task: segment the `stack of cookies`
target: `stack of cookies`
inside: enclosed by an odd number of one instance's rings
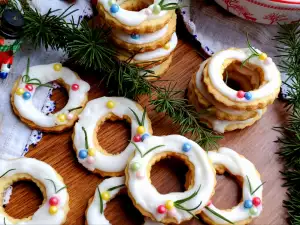
[[[97,8],[101,18],[106,25],[112,28],[112,40],[119,51],[119,59],[123,61],[132,58],[131,62],[139,66],[153,71],[153,75],[158,77],[164,74],[169,67],[172,61],[172,54],[177,45],[178,40],[175,32],[176,28],[176,14],[174,8],[176,9],[177,1],[159,0],[152,1],[142,0],[128,0],[124,1],[106,0],[98,0]]]
[[[238,129],[242,129],[255,123],[266,112],[268,104],[272,104],[279,94],[281,83],[280,72],[271,58],[259,50],[249,46],[249,48],[241,49],[229,49],[217,53],[202,63],[199,70],[192,78],[188,88],[188,96],[190,103],[196,107],[197,111],[202,112],[200,115],[201,121],[206,123],[216,131],[221,133]]]

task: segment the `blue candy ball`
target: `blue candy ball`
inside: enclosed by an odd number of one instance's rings
[[[252,208],[253,204],[251,200],[245,200],[244,203],[244,208],[248,208],[246,209]]]
[[[143,141],[149,137],[151,136],[147,133],[146,133],[142,135],[142,141]]]
[[[2,79],[6,79],[8,75],[8,73],[4,72],[0,72],[0,78]]]
[[[23,99],[25,100],[29,100],[31,97],[31,93],[29,92],[24,92],[23,95]]]
[[[86,150],[80,150],[79,153],[79,157],[80,159],[84,159],[87,158],[88,154],[88,151]]]
[[[192,146],[188,143],[184,143],[182,147],[182,151],[185,152],[189,152],[191,150]]]
[[[112,4],[111,9],[110,7],[110,12],[113,13],[117,13],[119,10],[119,5],[117,4]]]
[[[253,95],[249,92],[246,92],[244,96],[247,100],[251,100],[252,96]]]
[[[140,35],[138,34],[131,34],[131,38],[136,40],[140,38]]]

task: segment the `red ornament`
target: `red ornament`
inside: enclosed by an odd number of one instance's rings
[[[207,206],[210,206],[212,204],[212,200],[209,200],[207,204]]]
[[[52,196],[49,200],[49,204],[52,206],[57,206],[59,204],[59,200],[55,195],[53,198]]]
[[[258,206],[261,204],[261,199],[258,197],[254,197],[252,200],[253,205],[257,207]]]
[[[25,87],[28,91],[32,91],[33,89],[33,85],[31,84],[26,84]]]
[[[244,98],[245,92],[241,90],[237,92],[237,97],[240,98]]]
[[[133,141],[136,142],[141,142],[142,139],[140,135],[136,135],[133,137]]]
[[[72,90],[75,91],[77,91],[79,89],[79,85],[77,84],[73,84],[72,86]]]
[[[159,214],[163,214],[166,213],[166,207],[164,205],[160,205],[159,207],[158,205],[157,211]]]

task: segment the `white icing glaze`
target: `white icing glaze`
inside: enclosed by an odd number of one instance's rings
[[[100,207],[100,203],[99,190],[101,194],[102,193],[106,191],[110,188],[122,185],[125,185],[125,177],[111,177],[113,178],[106,179],[98,186],[96,190],[94,195],[93,200],[89,206],[86,213],[86,219],[87,225],[111,225],[111,224],[105,217],[104,213],[102,213],[101,212]],[[121,190],[125,189],[127,187],[121,187],[110,191],[109,190],[110,198],[108,201],[103,200],[103,212],[104,212],[107,206],[107,203],[117,196]],[[163,224],[146,219],[144,225],[163,225]]]
[[[208,101],[215,106],[219,110],[229,114],[236,115],[241,115],[247,112],[248,111],[239,110],[235,110],[229,109],[223,106],[214,100],[212,96],[208,93],[204,85],[202,80],[203,72],[204,69],[209,60],[210,59],[208,59],[203,62],[202,62],[198,71],[196,75],[196,86],[199,91],[205,98]],[[258,113],[262,113],[262,110],[260,109],[256,110],[254,110]]]
[[[107,203],[115,197],[124,187],[118,188],[109,192],[110,196],[110,199],[106,202],[103,198],[103,213],[101,213],[100,206],[100,199],[98,190],[100,190],[100,194],[106,191],[110,188],[125,184],[125,178],[123,177],[111,177],[113,178],[106,179],[98,186],[96,190],[94,195],[93,200],[89,206],[86,213],[86,221],[88,225],[100,225],[98,224],[105,225],[110,225],[111,223],[105,218],[104,211],[107,206]]]
[[[164,37],[168,30],[168,24],[160,30],[157,31],[153,33],[141,34],[139,34],[139,38],[137,39],[132,38],[131,35],[124,32],[120,30],[114,30],[113,33],[117,38],[125,42],[132,44],[137,44],[137,45],[150,43],[160,39],[160,38]]]
[[[161,205],[165,205],[167,200],[175,201],[177,200],[186,198],[198,190],[201,184],[201,188],[196,196],[183,204],[184,207],[189,208],[195,208],[202,200],[202,204],[195,210],[190,212],[193,213],[202,209],[207,203],[213,193],[215,182],[215,172],[211,165],[205,152],[200,146],[191,140],[179,135],[171,135],[167,136],[152,136],[148,138],[143,142],[137,143],[140,150],[143,154],[147,152],[150,149],[159,145],[164,145],[164,146],[157,148],[146,155],[143,158],[137,150],[134,156],[128,163],[128,167],[127,188],[133,198],[138,205],[148,212],[150,212],[157,221],[161,221],[168,216],[167,213],[163,214],[159,214],[157,211],[157,207]],[[160,194],[152,184],[150,178],[147,177],[148,165],[151,159],[153,159],[156,155],[165,152],[173,152],[179,154],[183,154],[187,156],[189,161],[194,165],[194,175],[193,179],[194,183],[190,189],[184,192],[176,192],[165,194]],[[185,211],[176,208],[173,216],[179,223],[192,217]],[[189,152],[182,152],[182,146],[187,143],[190,144],[191,148]],[[132,163],[139,163],[140,167],[138,171],[135,172],[131,168]],[[143,180],[139,177],[144,176]],[[137,177],[137,172],[140,174]]]
[[[235,59],[241,62],[245,61],[252,53],[248,48],[244,49],[230,49],[222,51],[217,53],[212,57],[210,62],[208,68],[209,77],[214,87],[221,93],[233,101],[244,102],[249,102],[254,101],[257,99],[261,99],[270,95],[278,88],[280,87],[281,83],[280,73],[276,66],[274,62],[272,62],[268,65],[265,64],[264,61],[260,60],[259,57],[254,57],[249,60],[249,64],[250,63],[259,67],[262,69],[264,76],[264,80],[268,82],[263,85],[256,90],[250,91],[252,95],[251,101],[244,98],[237,98],[237,91],[234,90],[227,86],[225,82],[224,82],[220,73],[223,64],[226,59]],[[262,52],[256,49],[258,53]]]
[[[225,166],[232,175],[237,176],[241,176],[243,179],[243,193],[242,202],[238,205],[234,207],[230,210],[221,210],[217,208],[212,204],[209,207],[232,222],[236,223],[240,221],[246,220],[250,218],[259,216],[262,210],[262,203],[257,208],[259,212],[255,215],[249,215],[249,209],[245,209],[243,204],[245,200],[252,200],[253,197],[259,197],[262,201],[262,195],[263,187],[260,187],[252,196],[250,191],[248,182],[247,177],[248,175],[253,191],[262,184],[260,177],[254,165],[248,160],[234,151],[228,148],[223,147],[218,150],[218,152],[214,152],[212,151],[208,152],[209,159],[211,160],[214,165],[221,165]],[[218,217],[213,214],[204,208],[203,213],[211,219],[216,224],[229,224],[229,223]]]
[[[55,71],[52,67],[56,64],[49,64],[47,65],[41,65],[30,67],[29,73],[30,79],[39,79],[43,85],[44,84],[54,81],[58,79],[62,79],[65,83],[71,86],[74,84],[79,84],[79,90],[73,91],[71,87],[68,93],[69,99],[67,103],[63,109],[53,114],[46,115],[36,108],[33,103],[33,97],[36,91],[37,85],[33,85],[34,89],[30,92],[32,97],[28,100],[24,100],[22,96],[20,96],[15,93],[14,96],[14,104],[17,110],[21,116],[31,121],[37,125],[43,127],[54,127],[58,125],[66,124],[69,121],[61,122],[57,121],[57,115],[62,114],[67,114],[69,109],[75,108],[80,106],[84,100],[87,93],[90,89],[90,85],[76,76],[74,72],[69,69],[63,66],[60,71]],[[25,87],[26,85],[21,79],[19,83],[18,88],[22,88],[27,91]],[[24,76],[26,74],[26,70],[23,73]]]
[[[45,179],[51,179],[55,184],[58,190],[66,185],[59,179],[59,178],[55,170],[49,165],[41,161],[31,158],[21,158],[14,160],[4,160],[0,159],[0,176],[6,172],[11,169],[16,169],[9,172],[2,178],[0,180],[4,178],[4,179],[16,174],[21,174],[21,173],[30,175],[34,178],[41,182],[44,186],[46,190],[46,196],[47,200],[45,204],[40,207],[33,215],[31,220],[27,221],[23,221],[18,223],[13,223],[19,225],[38,225],[42,224],[55,225],[59,225],[63,223],[65,219],[67,212],[64,211],[64,206],[68,204],[69,195],[68,197],[67,189],[62,190],[56,194],[53,184]],[[49,214],[49,208],[50,206],[48,202],[51,197],[55,196],[59,198],[58,212],[53,215]],[[4,217],[7,225],[13,224],[8,217],[0,213],[0,224],[4,224]]]
[[[134,145],[131,143],[126,147],[124,151],[119,154],[115,155],[111,155],[105,154],[95,147],[94,143],[94,134],[98,121],[102,118],[106,117],[110,112],[117,116],[121,118],[125,115],[129,116],[131,120],[131,137],[133,138],[136,134],[137,127],[139,126],[138,122],[129,108],[131,108],[137,115],[141,119],[143,114],[143,110],[141,106],[138,107],[137,103],[131,100],[121,97],[103,97],[89,101],[85,108],[80,115],[80,120],[75,124],[74,131],[74,145],[76,149],[79,162],[88,169],[92,171],[96,169],[101,171],[110,172],[120,172],[124,170],[126,166],[127,160],[134,150]],[[89,164],[86,159],[80,159],[78,156],[79,151],[85,148],[85,136],[82,127],[86,128],[89,147],[97,150],[95,156],[95,163]],[[149,133],[149,128],[151,131],[151,124],[149,124],[149,120],[147,115],[144,123],[145,133]],[[115,107],[112,109],[108,109],[106,105],[109,100],[115,102]]]
[[[178,41],[178,39],[176,33],[174,32],[171,38],[171,40],[167,43],[170,44],[170,48],[168,49],[166,49],[162,47],[152,51],[141,53],[139,53],[134,56],[134,60],[139,61],[149,61],[154,60],[157,58],[164,57],[170,55],[172,51],[176,48]]]
[[[143,9],[139,11],[132,11],[126,10],[120,7],[118,12],[116,13],[111,13],[110,9],[111,7],[109,3],[109,0],[98,0],[99,3],[104,7],[105,11],[115,18],[123,24],[129,26],[137,26],[145,21],[150,20],[152,20],[161,18],[167,14],[169,12],[166,10],[161,10],[159,14],[155,14],[151,13],[152,14],[147,14],[147,11],[152,11],[154,5],[159,3],[162,0],[154,0],[154,3],[152,4],[147,8]],[[166,0],[164,4],[171,3],[176,3],[179,1],[175,0]],[[117,4],[120,5],[127,0],[117,0]]]
[[[201,114],[200,117],[205,119],[209,121],[211,123],[212,127],[213,130],[220,133],[224,133],[227,126],[231,125],[232,124],[238,124],[236,125],[243,124],[247,124],[252,122],[256,119],[257,119],[256,117],[252,118],[242,121],[237,121],[221,120],[217,119],[215,115]],[[259,118],[262,114],[263,113],[262,110],[259,110],[258,113]]]

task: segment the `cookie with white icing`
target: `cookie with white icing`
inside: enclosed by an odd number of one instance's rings
[[[273,102],[278,96],[281,84],[281,79],[279,70],[271,58],[261,51],[250,46],[249,48],[241,49],[232,48],[215,53],[211,58],[208,64],[204,69],[203,74],[203,82],[209,94],[218,102],[233,110],[244,110],[251,111],[264,108],[268,105],[273,103]],[[252,85],[251,90],[236,90],[227,85],[226,79],[230,77],[231,70],[242,76],[248,77],[249,81]],[[252,73],[244,71],[238,71],[245,68]]]
[[[88,91],[90,90],[90,86],[86,81],[81,80],[79,76],[68,68],[64,67],[59,63],[54,64],[33,66],[25,70],[22,75],[18,78],[13,87],[11,94],[11,104],[16,115],[26,124],[33,129],[37,129],[46,132],[61,132],[72,127],[78,118],[79,113],[81,112],[88,100]],[[38,87],[43,86],[51,86],[48,82],[56,81],[64,87],[68,91],[69,99],[64,108],[53,114],[46,115],[34,106],[33,99],[35,93]]]
[[[237,224],[241,225],[248,224],[252,221],[253,218],[257,217],[261,214],[262,210],[262,193],[263,189],[262,184],[263,184],[260,178],[260,175],[253,164],[248,160],[244,157],[236,152],[228,148],[223,147],[216,151],[212,151],[208,153],[209,158],[215,167],[218,173],[222,174],[226,171],[233,176],[237,178],[238,182],[242,187],[242,199],[240,203],[236,206],[231,209],[227,209],[223,210],[219,209],[210,202],[200,214],[204,221],[210,224],[214,225]]]
[[[121,97],[102,97],[88,102],[80,117],[79,121],[75,124],[73,136],[73,145],[79,162],[90,171],[101,174],[103,176],[118,176],[123,175],[128,159],[135,149],[133,143],[129,143],[125,150],[116,155],[110,154],[103,149],[98,142],[97,137],[97,131],[101,128],[101,124],[108,120],[122,120],[124,119],[131,124],[131,140],[134,142],[139,142],[145,139],[152,134],[152,130],[151,123],[147,115],[146,110],[142,108],[139,104],[129,99]]]
[[[205,67],[207,67],[210,62],[210,59],[208,59],[202,63],[201,64],[199,69],[196,74],[192,77],[189,88],[191,92],[195,92],[195,94],[198,99],[200,105],[205,109],[210,108],[210,109],[214,108],[215,110],[216,115],[217,119],[222,120],[227,120],[232,121],[236,120],[240,121],[245,120],[256,117],[257,115],[261,113],[261,109],[246,111],[248,110],[235,110],[225,106],[225,105],[217,101],[210,95],[205,86],[203,82],[203,71]],[[248,79],[245,81],[236,78],[235,80],[240,83],[242,87],[246,88]],[[241,79],[245,76],[240,76]],[[247,70],[244,67],[243,70]]]
[[[111,223],[105,218],[104,211],[106,208],[108,203],[113,199],[119,194],[126,191],[125,182],[125,177],[114,177],[105,180],[99,184],[96,190],[94,195],[89,201],[88,207],[86,211],[86,225],[110,225]],[[152,221],[149,219],[145,219],[145,221],[144,225],[162,225],[162,224]]]
[[[196,143],[180,135],[171,135],[167,136],[152,136],[141,142],[135,143],[136,149],[126,168],[126,185],[128,189],[128,194],[136,208],[145,216],[162,223],[180,223],[190,219],[195,215],[201,212],[213,194],[216,181],[215,175],[215,171],[207,156],[206,152]],[[183,160],[189,169],[186,184],[186,191],[182,192],[175,192],[161,195],[151,183],[150,176],[151,167],[158,161],[167,157],[175,157]]]
[[[141,67],[144,67],[149,65],[149,63],[155,65],[161,64],[162,62],[166,61],[169,57],[174,51],[178,43],[178,39],[176,33],[174,32],[169,42],[164,45],[164,46],[151,51],[140,53],[138,53],[133,56],[129,53],[123,50],[119,50],[119,53],[118,58],[122,61],[126,61],[129,59],[128,58],[132,57],[131,61],[129,62],[135,64]]]
[[[176,17],[177,17],[175,13],[173,13],[173,15],[171,19],[168,24],[167,24],[161,29],[155,32],[142,34],[136,33],[129,34],[124,32],[125,31],[118,30],[116,29],[112,31],[112,39],[115,44],[119,47],[127,50],[127,51],[136,53],[137,52],[141,53],[155,50],[155,49],[163,47],[168,43],[176,29]]]
[[[112,27],[116,29],[121,30],[129,34],[137,33],[139,34],[148,33],[152,33],[157,31],[163,28],[171,19],[175,10],[168,10],[166,6],[162,8],[160,4],[161,0],[148,1],[142,0],[98,0],[97,8],[102,17],[104,17],[106,22]],[[178,1],[165,0],[163,2],[163,6],[171,2],[178,3]]]
[[[4,160],[0,159],[0,193],[4,192],[9,186],[18,181],[27,180],[34,182],[40,189],[44,197],[44,201],[38,210],[30,217],[23,219],[17,219],[12,217],[7,214],[1,204],[0,209],[0,224],[7,225],[13,224],[17,225],[42,224],[60,225],[65,223],[69,209],[69,196],[65,185],[62,178],[50,165],[38,160],[30,158],[19,158],[21,159],[9,160]],[[3,202],[3,197],[2,193],[0,196],[0,202]]]

